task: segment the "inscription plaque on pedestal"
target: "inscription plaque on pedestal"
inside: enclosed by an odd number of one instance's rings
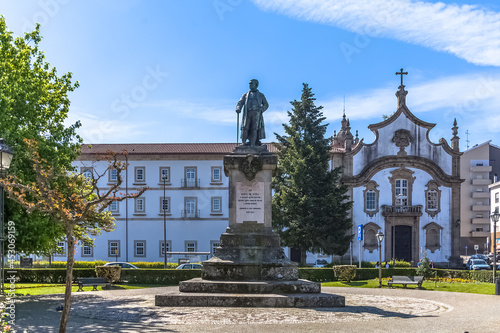
[[[260,223],[264,223],[264,182],[256,182],[249,186],[248,186],[241,182],[236,182],[236,223],[242,223],[246,221],[250,221]]]

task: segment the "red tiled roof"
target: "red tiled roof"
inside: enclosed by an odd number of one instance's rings
[[[81,150],[81,155],[94,154],[102,154],[108,151],[111,152],[121,153],[125,151],[130,155],[133,154],[141,155],[160,154],[225,154],[232,153],[237,144],[233,143],[143,143],[135,143],[133,144],[83,144]],[[273,153],[277,151],[273,143],[267,143],[268,150]]]

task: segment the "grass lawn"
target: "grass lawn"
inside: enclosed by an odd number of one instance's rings
[[[482,294],[487,294],[494,295],[495,285],[492,283],[477,282],[471,283],[445,282],[438,282],[436,287],[434,282],[423,282],[422,287],[423,290],[446,291],[455,292],[471,293]],[[379,283],[377,278],[372,280],[351,281],[350,283],[337,281],[322,283],[321,285],[325,287],[346,287],[369,288],[376,288]],[[382,284],[384,288],[388,288],[387,281],[382,280]],[[406,289],[415,289],[416,285],[409,285]],[[394,288],[398,288],[402,289],[403,285],[394,285]]]
[[[57,294],[61,294],[65,292],[65,284],[51,284],[29,283],[17,283],[15,293],[17,295],[36,295]],[[139,289],[155,287],[162,287],[165,285],[161,285],[127,284],[116,284],[118,285],[113,285],[108,289],[104,289],[106,290],[131,289]],[[92,286],[83,287],[83,291],[90,291],[94,288]],[[71,292],[76,292],[78,289],[78,285],[74,284]],[[98,286],[97,289],[102,290],[102,286]]]

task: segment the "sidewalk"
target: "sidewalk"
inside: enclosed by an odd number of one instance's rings
[[[346,307],[331,309],[226,308],[174,308],[154,306],[154,295],[176,291],[177,287],[156,288],[75,293],[67,332],[203,332],[274,332],[412,332],[498,332],[500,328],[500,296],[471,294],[405,289],[386,289],[339,288],[323,287],[322,292],[338,294],[346,296]],[[51,296],[35,296],[20,298],[17,304],[16,319],[16,329],[28,329],[32,332],[58,332],[60,313],[55,310],[57,306],[62,304],[62,295]]]

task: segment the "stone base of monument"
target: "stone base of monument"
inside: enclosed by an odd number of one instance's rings
[[[268,307],[289,308],[293,307],[304,308],[345,307],[345,298],[342,296],[322,293],[308,294],[230,294],[198,293],[181,293],[177,294],[155,295],[155,306],[183,307],[256,307]]]
[[[186,306],[234,307],[341,307],[345,306],[345,300],[343,296],[321,293],[321,287],[319,283],[298,279],[298,269],[297,264],[289,260],[285,255],[283,249],[279,244],[279,236],[270,229],[252,222],[246,222],[228,229],[225,233],[221,235],[221,247],[217,249],[217,255],[203,263],[202,277],[180,282],[178,293],[155,296],[155,305],[175,307]]]
[[[229,179],[229,226],[220,238],[220,246],[216,251],[215,256],[203,263],[202,277],[179,283],[179,292],[155,296],[155,305],[176,307],[185,306],[230,307],[345,307],[345,297],[321,292],[321,287],[319,283],[298,279],[298,265],[287,258],[281,245],[279,235],[272,230],[272,215],[271,210],[272,192],[271,188],[272,174],[277,164],[277,156],[269,153],[265,147],[238,146],[232,155],[224,156],[224,170]]]
[[[315,293],[320,293],[321,289],[320,284],[305,280],[289,281],[214,281],[204,280],[200,278],[197,278],[186,281],[179,282],[179,292],[215,293],[246,294],[292,294]]]

